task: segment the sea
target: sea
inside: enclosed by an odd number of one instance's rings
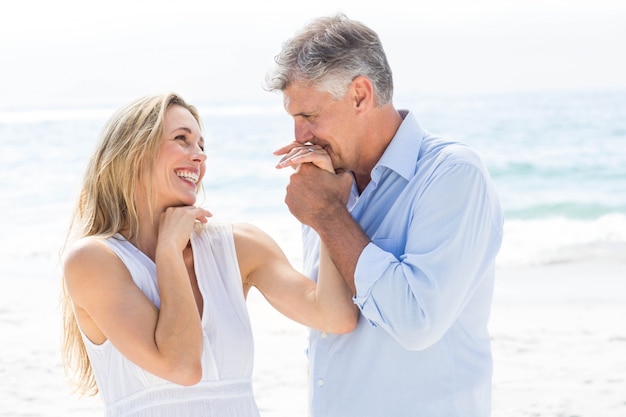
[[[481,154],[495,183],[505,214],[505,238],[496,262],[499,269],[519,269],[588,261],[626,263],[626,91],[564,90],[531,92],[478,94],[416,94],[396,97],[396,107],[411,109],[425,129],[469,144]],[[0,289],[0,393],[0,416],[94,415],[81,408],[59,377],[59,360],[50,344],[59,343],[56,303],[59,278],[58,258],[82,176],[103,124],[115,109],[126,102],[67,107],[0,110]],[[299,226],[282,201],[291,170],[277,170],[273,150],[293,139],[292,121],[282,107],[279,96],[263,102],[195,102],[203,121],[208,166],[199,203],[211,210],[216,220],[247,221],[258,225],[274,237],[297,268],[301,262]],[[55,413],[48,408],[51,401],[58,406]],[[50,392],[50,380],[56,388]],[[68,399],[59,403],[58,396]]]
[[[500,267],[516,267],[594,258],[625,258],[626,254],[626,91],[555,91],[493,94],[419,96],[396,99],[396,106],[413,110],[425,129],[469,144],[482,155],[496,186],[505,214],[505,239],[497,261]],[[18,260],[56,256],[85,166],[103,125],[115,108],[91,106],[87,108],[33,109],[0,112],[0,224],[3,231],[0,241],[0,257]],[[274,169],[278,158],[271,151],[292,140],[292,125],[278,98],[260,105],[221,103],[199,103],[207,144],[208,168],[200,203],[213,210],[215,216],[261,223],[281,234],[284,224],[294,225],[282,199],[290,172]]]

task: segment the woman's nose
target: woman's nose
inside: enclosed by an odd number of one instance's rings
[[[203,163],[205,162],[207,158],[206,154],[203,149],[199,146],[195,146],[192,152],[191,156],[193,160],[198,162]]]

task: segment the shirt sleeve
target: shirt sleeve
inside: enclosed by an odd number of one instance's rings
[[[392,236],[373,240],[361,253],[355,272],[356,294],[354,301],[371,324],[385,330],[407,349],[422,350],[437,342],[454,323],[492,268],[502,240],[502,217],[498,200],[484,168],[470,163],[454,163],[437,170],[425,185],[406,190],[412,194],[407,199],[405,221],[397,225]],[[491,304],[490,298],[483,301]],[[405,236],[395,240],[394,236]]]

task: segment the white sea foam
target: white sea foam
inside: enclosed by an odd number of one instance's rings
[[[611,261],[626,261],[626,215],[618,213],[611,213],[592,220],[570,219],[561,217],[540,219],[522,220],[510,220],[505,222],[503,245],[497,259],[498,267],[523,267],[568,262],[586,261],[600,259]]]

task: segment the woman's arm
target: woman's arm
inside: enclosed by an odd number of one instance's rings
[[[183,257],[183,251],[194,221],[193,214],[180,207],[162,217],[155,258],[161,304],[159,309],[147,298],[134,282],[127,268],[112,250],[98,239],[86,238],[79,241],[71,248],[64,260],[64,277],[81,329],[92,342],[101,344],[108,340],[127,358],[150,373],[181,385],[191,385],[197,383],[202,376],[201,359],[203,336],[200,318]]]
[[[321,248],[320,271],[317,284],[293,268],[283,252],[273,239],[261,230],[249,224],[237,224],[233,226],[238,259],[245,286],[255,286],[277,310],[286,316],[306,326],[331,333],[346,333],[353,330],[358,320],[358,310],[352,300],[352,293],[328,256],[324,247]]]

